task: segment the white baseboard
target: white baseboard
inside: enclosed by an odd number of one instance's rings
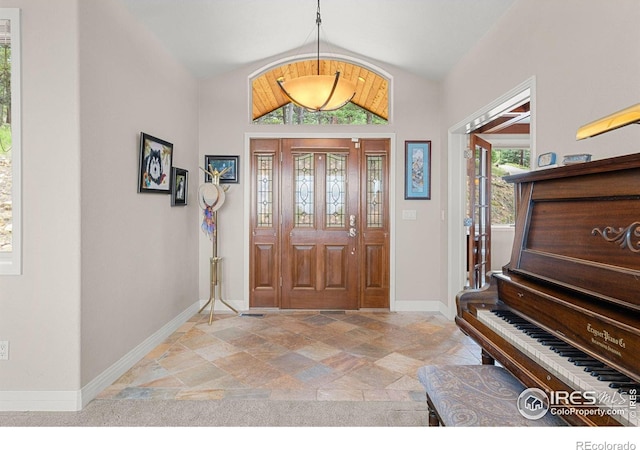
[[[153,349],[162,342],[196,313],[200,307],[197,301],[161,328],[78,391],[0,391],[0,411],[79,411],[101,392],[108,387]]]
[[[439,301],[434,300],[430,301],[425,300],[423,301],[404,301],[396,300],[393,305],[392,310],[398,312],[432,312],[441,314],[449,319],[452,319],[448,306]]]

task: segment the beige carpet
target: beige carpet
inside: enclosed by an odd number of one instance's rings
[[[80,412],[0,412],[0,425],[11,427],[179,427],[187,426],[194,427],[299,427],[414,427],[427,425],[426,402],[377,402],[333,401],[329,402],[311,401],[237,400],[188,401],[140,400],[99,400],[92,402]]]

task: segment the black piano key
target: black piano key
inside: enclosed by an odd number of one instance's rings
[[[540,339],[539,338],[539,342],[543,345],[548,346],[554,346],[562,344],[562,341],[561,341],[556,338],[552,336],[547,335],[547,336]]]
[[[566,350],[561,350],[557,352],[560,356],[566,357],[575,356],[580,356],[585,355],[582,351],[578,350],[572,350],[568,349]]]
[[[624,394],[629,394],[633,392],[635,396],[640,390],[640,385],[636,382],[624,383],[626,382],[612,382],[608,385],[613,389],[617,389],[617,392]]]
[[[598,361],[594,358],[588,355],[584,354],[585,355],[572,356],[568,358],[569,362],[592,362],[597,363]]]
[[[598,362],[592,359],[586,359],[582,360],[580,359],[576,359],[572,360],[572,358],[569,358],[569,361],[573,363],[575,365],[579,367],[589,367],[591,370],[595,368],[599,368],[604,366],[604,364]]]
[[[622,382],[631,381],[631,379],[621,374],[601,374],[596,378],[600,381],[618,381]]]
[[[575,348],[561,341],[559,343],[551,345],[550,348],[550,349],[554,351],[571,350],[575,349]]]
[[[619,373],[618,371],[605,367],[601,368],[595,368],[591,371],[591,375],[595,377],[597,377],[603,375],[618,375]]]

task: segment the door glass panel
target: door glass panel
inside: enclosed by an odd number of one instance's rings
[[[326,181],[325,179],[326,189],[326,216],[325,223],[327,228],[341,228],[345,227],[346,205],[346,198],[345,193],[346,191],[347,155],[328,154],[327,158]]]
[[[314,154],[298,154],[293,156],[294,174],[294,187],[295,197],[294,202],[295,206],[294,219],[294,225],[297,227],[313,227],[314,211]]]
[[[257,227],[273,227],[273,163],[274,155],[257,155],[257,194],[256,208],[257,210]]]
[[[375,155],[370,155],[366,157],[367,172],[366,176],[367,182],[367,227],[372,228],[379,228],[383,227],[384,208],[383,186],[384,160],[383,156]]]

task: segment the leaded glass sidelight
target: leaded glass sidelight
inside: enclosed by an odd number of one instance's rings
[[[295,200],[294,225],[297,227],[313,227],[314,223],[314,154],[299,154],[293,156],[295,193]]]
[[[346,196],[347,156],[338,154],[328,154],[327,159],[326,178],[325,182],[326,188],[326,202],[325,225],[329,228],[340,228],[345,227],[346,205]]]
[[[383,155],[366,155],[367,173],[366,172],[367,181],[367,209],[367,227],[372,228],[380,228],[384,226],[383,220],[384,214],[384,205],[383,184],[384,168],[385,160]]]
[[[256,159],[257,165],[257,194],[256,208],[257,218],[257,227],[273,227],[273,209],[274,205],[273,201],[274,159],[274,155],[258,155]]]

